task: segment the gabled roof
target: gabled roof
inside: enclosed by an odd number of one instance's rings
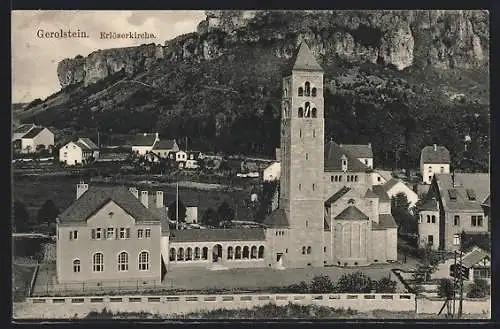
[[[369,217],[356,207],[351,205],[352,206],[349,206],[345,209],[338,215],[335,218],[335,220],[367,220],[370,218]]]
[[[42,127],[35,127],[27,132],[22,138],[24,139],[33,138],[35,137],[46,128]]]
[[[488,194],[488,195],[484,200],[482,203],[483,206],[490,207],[490,194]]]
[[[378,198],[380,197],[371,190],[372,189],[367,189],[367,190],[364,197],[367,198]]]
[[[491,257],[489,253],[477,247],[476,247],[469,253],[464,256],[462,260],[462,266],[463,266],[467,268],[471,268],[472,267],[481,261],[485,258],[491,259],[489,258]]]
[[[379,198],[379,201],[382,202],[391,202],[391,200],[386,191],[382,185],[374,185],[373,187],[372,185],[373,191]]]
[[[380,214],[379,217],[379,223],[373,222],[372,226],[372,230],[384,229],[391,228],[398,228],[398,226],[392,214]]]
[[[390,190],[393,187],[399,183],[402,182],[400,179],[394,178],[392,178],[384,184],[383,185],[384,189],[386,192]]]
[[[98,146],[90,139],[86,137],[82,137],[84,138],[79,138],[78,141],[79,142],[85,146],[88,150],[98,150]]]
[[[33,124],[23,124],[19,126],[14,130],[14,133],[19,134],[25,134],[30,130],[36,126]]]
[[[287,72],[285,73],[290,73],[294,70],[307,71],[312,71],[323,72],[323,68],[319,64],[316,59],[314,55],[305,41],[303,41],[295,52],[291,59],[287,68]]]
[[[267,216],[263,223],[265,225],[269,227],[289,227],[289,222],[286,214],[284,210],[285,209],[279,209],[279,208],[267,215]]]
[[[421,158],[424,164],[450,164],[450,154],[448,150],[445,146],[441,146],[435,145],[437,146],[426,146],[422,149],[421,154]]]
[[[239,228],[235,229],[196,229],[174,230],[170,232],[170,242],[206,242],[229,241],[256,241],[261,242],[265,241],[265,229],[261,228]]]
[[[345,187],[343,187],[328,198],[324,203],[327,207],[328,206],[333,203],[334,203],[352,189],[349,187],[343,186]]]
[[[154,145],[153,149],[156,150],[170,150],[174,148],[176,144],[176,140],[174,139],[167,139],[165,140],[161,140]]]
[[[366,172],[369,168],[359,160],[358,161],[357,157],[352,156],[348,150],[339,146],[338,144],[333,141],[331,141],[325,145],[324,154],[324,171],[329,172],[342,171],[342,157],[345,156],[348,162],[347,164],[347,168],[349,172]]]
[[[491,184],[490,175],[489,173],[455,173],[455,183],[468,189],[472,189],[475,193],[477,198],[482,203],[490,193],[490,188]]]
[[[454,211],[477,212],[483,212],[481,205],[482,201],[489,192],[489,176],[487,176],[486,182],[481,183],[479,182],[475,182],[474,179],[470,179],[467,182],[455,174],[455,182],[454,184],[452,174],[435,174],[434,178],[439,189],[440,196],[445,210]],[[477,181],[481,181],[482,176],[478,176]],[[472,190],[474,193],[469,192],[466,190]],[[475,176],[468,176],[468,178],[471,178]],[[468,185],[464,185],[465,181]],[[470,196],[476,196],[473,198]]]
[[[419,208],[420,210],[425,211],[437,211],[438,209],[438,204],[436,199],[429,198],[429,199],[424,202]]]
[[[340,144],[340,148],[341,147],[347,150],[353,157],[360,158],[373,158],[373,154],[371,144]]]
[[[325,217],[324,222],[324,231],[329,231],[331,230],[327,220],[326,219]]]
[[[105,205],[111,201],[115,203],[135,219],[135,221],[160,221],[160,217],[150,211],[124,187],[89,187],[89,189],[84,193],[71,205],[59,215],[59,222],[84,222],[90,217],[98,211]]]
[[[140,134],[136,135],[131,138],[130,142],[132,146],[152,146],[154,143],[156,139],[156,134],[152,133],[154,134]]]

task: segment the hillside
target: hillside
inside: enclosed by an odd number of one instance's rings
[[[102,132],[123,133],[159,131],[162,137],[189,138],[190,147],[211,150],[261,155],[272,154],[279,141],[281,82],[283,71],[294,49],[302,40],[306,40],[325,69],[325,95],[326,137],[345,143],[371,142],[374,146],[376,163],[393,167],[398,156],[398,166],[417,166],[421,146],[436,142],[447,146],[457,160],[462,155],[464,135],[468,134],[473,138],[467,156],[481,164],[487,163],[489,154],[489,38],[488,15],[485,11],[389,11],[385,12],[353,11],[304,12],[274,11],[270,12],[208,11],[206,20],[199,24],[197,32],[180,36],[161,45],[146,45],[130,48],[99,50],[86,57],[79,56],[60,62],[57,73],[63,89],[42,101],[33,102],[17,117],[24,122],[34,121],[41,124],[80,131],[98,128]]]

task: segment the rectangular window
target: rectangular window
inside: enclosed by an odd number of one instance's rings
[[[315,129],[313,129],[313,138],[315,138]]]
[[[456,245],[460,245],[460,236],[459,234],[455,234],[454,236],[453,234],[453,245],[458,246]]]
[[[436,218],[435,215],[432,215],[431,219],[433,224],[434,223],[436,222]]]
[[[471,216],[471,226],[477,226],[476,216]]]
[[[130,228],[126,228],[126,239],[130,239]]]
[[[312,184],[312,190],[315,191],[315,184]]]
[[[479,215],[478,217],[477,215],[477,226],[478,226],[482,227],[483,225],[483,216]]]
[[[98,240],[102,238],[102,235],[101,228],[97,228],[96,230],[95,239],[97,239]]]
[[[92,240],[96,239],[96,230],[95,229],[91,229],[91,238]]]
[[[144,233],[143,229],[138,229],[137,231],[137,235],[138,239],[142,239],[143,237],[143,231]]]
[[[298,188],[300,192],[301,189],[301,184],[298,184]]]
[[[113,239],[114,235],[114,228],[107,228],[106,240],[107,239]]]
[[[330,179],[332,183],[334,180],[334,176],[331,176]]]
[[[301,139],[302,135],[302,131],[303,130],[299,129],[299,136]]]
[[[428,238],[428,244],[431,246],[433,246],[433,235],[429,235]]]
[[[459,215],[455,215],[454,218],[454,224],[455,226],[459,226],[460,224],[460,217]]]
[[[308,153],[305,154],[305,159],[308,160]]]
[[[146,238],[150,238],[151,236],[151,229],[147,228],[146,230],[145,228],[145,236]]]
[[[119,238],[121,239],[125,239],[125,228],[120,228],[120,233]]]
[[[418,223],[422,223],[422,219],[423,215],[420,214],[418,218]]]

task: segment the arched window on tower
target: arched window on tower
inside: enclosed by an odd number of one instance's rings
[[[285,88],[284,91],[284,97],[287,97],[287,88]]]
[[[315,87],[313,88],[312,89],[311,96],[314,97],[316,97],[317,93],[317,89]]]
[[[301,107],[299,107],[298,112],[298,117],[301,118],[303,117],[303,108]]]
[[[310,84],[307,80],[305,83],[305,96],[310,96]]]
[[[313,108],[311,114],[312,112],[312,117],[315,118],[317,117],[317,109],[315,108]]]
[[[310,117],[311,113],[310,114],[311,110],[310,104],[311,103],[307,102],[305,103],[304,116],[305,117]]]
[[[303,89],[304,88],[300,87],[298,89],[298,96],[301,97],[303,96]]]
[[[354,205],[355,204],[355,200],[351,198],[351,199],[348,200],[348,205]]]

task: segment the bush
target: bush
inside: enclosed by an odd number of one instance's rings
[[[486,280],[482,279],[475,279],[473,283],[469,286],[469,290],[467,294],[468,299],[469,298],[483,298],[490,295],[490,286]]]
[[[392,280],[389,279],[391,278],[386,277],[377,281],[373,281],[373,285],[376,292],[379,293],[395,293],[396,291],[397,282]]]
[[[337,291],[343,293],[367,293],[371,292],[372,288],[372,280],[363,273],[359,271],[353,273],[345,274],[340,278],[337,284]]]
[[[313,293],[330,293],[335,291],[335,285],[328,276],[323,275],[319,275],[314,277],[310,285],[310,292]]]
[[[444,278],[440,280],[438,291],[438,296],[442,298],[451,299],[454,295],[454,286],[453,282],[450,279]]]

